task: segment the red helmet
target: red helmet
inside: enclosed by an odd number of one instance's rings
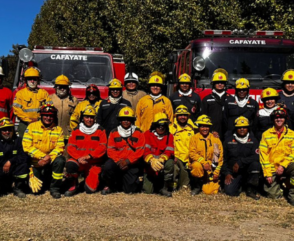
[[[91,95],[89,94],[93,94],[96,95],[100,100],[100,92],[98,87],[94,84],[90,84],[86,89],[86,96]]]
[[[42,106],[40,110],[40,114],[43,115],[57,115],[58,110],[51,104],[46,104]]]
[[[278,106],[271,114],[270,116],[273,118],[283,118],[287,119],[287,112],[285,108]]]

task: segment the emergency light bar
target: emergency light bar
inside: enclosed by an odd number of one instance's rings
[[[207,30],[203,31],[204,35],[219,36],[228,36],[232,35],[245,36],[249,35],[252,36],[283,36],[285,32],[281,31],[265,31],[241,30],[237,30],[237,29],[232,31],[230,30]]]
[[[52,50],[67,50],[84,51],[103,51],[103,48],[99,47],[61,47],[45,46],[34,46],[34,49]]]

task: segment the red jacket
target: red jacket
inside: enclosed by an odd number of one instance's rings
[[[152,131],[149,130],[144,133],[145,137],[145,145],[144,160],[148,163],[150,159],[155,156],[156,158],[161,157],[166,160],[166,161],[174,156],[174,148],[173,135],[171,134],[164,136],[163,139],[159,140]]]
[[[96,163],[101,161],[101,159],[100,159],[106,152],[107,139],[105,130],[101,127],[99,125],[99,127],[93,134],[89,135],[82,132],[77,128],[72,132],[70,138],[69,136],[68,146],[67,150],[69,155],[76,160],[81,157],[90,154],[93,158],[91,162]]]
[[[122,138],[118,132],[117,128],[113,130],[112,130],[109,137],[108,142],[108,146],[107,151],[108,157],[115,161],[113,162],[119,162],[122,158],[123,160],[127,159],[132,163],[138,162],[136,161],[143,156],[144,152],[145,140],[144,135],[139,128],[136,128],[135,132],[130,137],[126,138]]]
[[[7,117],[12,118],[12,111],[13,95],[11,90],[5,87],[1,88],[0,89],[0,119],[4,117]]]

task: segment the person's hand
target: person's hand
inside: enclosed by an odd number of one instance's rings
[[[156,172],[161,170],[165,167],[164,166],[159,160],[155,158],[151,158],[150,163],[152,169]]]
[[[215,131],[212,131],[212,133],[215,138],[219,138],[219,133]]]
[[[3,168],[3,172],[5,173],[9,173],[9,171],[11,166],[11,162],[9,160],[4,164]]]
[[[90,159],[90,156],[88,155],[84,156],[83,156],[79,158],[78,157],[78,162],[81,164],[86,164],[89,162],[86,160]]]
[[[233,171],[234,173],[238,173],[239,167],[238,163],[235,163],[233,167]]]
[[[166,162],[164,161],[166,160],[161,157],[159,157],[158,160],[162,163]]]
[[[118,163],[118,164],[120,168],[120,169],[124,171],[128,169],[128,164],[129,166],[130,162],[128,159],[121,159]]]
[[[231,174],[227,174],[229,175],[226,175],[225,179],[225,183],[226,185],[230,185],[231,184],[233,179],[234,179],[232,175]]]
[[[279,166],[276,171],[277,176],[278,175],[282,175],[284,171],[284,168],[281,166]]]
[[[51,161],[51,157],[48,155],[45,156],[45,157],[39,160],[38,165],[42,167],[50,163]]]
[[[266,179],[268,183],[268,184],[272,184],[273,182],[273,178],[271,177],[267,177]]]
[[[211,165],[209,163],[205,163],[203,166],[204,170],[207,171],[211,171]]]
[[[218,182],[219,178],[219,175],[215,175],[214,173],[213,178],[213,182]]]

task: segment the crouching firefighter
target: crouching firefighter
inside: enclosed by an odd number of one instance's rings
[[[37,189],[31,186],[33,193],[39,193],[44,191],[49,188],[51,196],[56,199],[61,197],[60,190],[63,177],[63,171],[65,164],[65,159],[62,155],[64,150],[64,138],[62,128],[57,125],[57,110],[52,104],[45,104],[40,109],[41,120],[30,124],[25,131],[22,143],[24,151],[31,157],[30,163],[33,167],[30,175],[30,179],[37,178],[43,181],[42,189],[38,188]]]
[[[72,133],[69,139],[67,152],[72,157],[66,161],[66,178],[71,182],[71,186],[68,191],[65,192],[65,196],[72,196],[78,193],[78,179],[79,173],[84,172],[85,182],[84,188],[87,194],[94,193],[98,188],[101,170],[102,160],[103,155],[106,153],[106,149],[107,139],[105,130],[101,126],[95,122],[96,112],[93,106],[87,106],[82,112],[81,117],[81,121],[78,127]]]
[[[14,190],[13,188],[14,195],[20,198],[24,198],[27,185],[28,167],[27,160],[28,162],[28,156],[23,152],[22,142],[21,138],[16,136],[14,129],[14,125],[12,121],[7,117],[0,118],[0,166],[0,195],[6,194],[11,188],[13,180],[14,182]]]
[[[146,163],[145,168],[143,188],[144,192],[149,193],[159,192],[160,194],[168,197],[172,197],[172,194],[170,190],[173,185],[174,161],[174,150],[173,135],[169,131],[169,120],[166,114],[162,112],[155,114],[153,122],[149,131],[144,132],[146,142],[145,146],[144,159]]]
[[[119,111],[117,119],[119,123],[118,127],[112,130],[108,139],[107,153],[109,158],[104,165],[102,172],[102,179],[106,182],[106,187],[102,190],[102,194],[105,195],[109,194],[115,191],[122,191],[126,193],[134,193],[140,191],[142,177],[140,177],[142,172],[141,163],[144,152],[145,138],[141,130],[134,125],[135,119],[135,114],[131,107],[124,107]]]
[[[256,190],[259,184],[259,176],[261,172],[261,167],[259,161],[259,143],[252,133],[249,132],[249,120],[241,115],[240,117],[235,120],[235,128],[233,133],[225,139],[224,144],[224,164],[222,168],[222,172],[225,177],[225,183],[224,190],[227,195],[232,196],[239,196],[242,187],[245,187],[246,195],[251,198],[257,200],[260,198],[256,194]]]
[[[219,138],[214,137],[212,133],[210,133],[210,128],[212,125],[210,118],[206,115],[200,115],[195,123],[199,129],[199,133],[193,136],[190,141],[189,152],[190,161],[189,165],[191,170],[191,195],[197,195],[202,191],[207,194],[217,194],[220,186],[219,183],[220,176],[220,172],[223,162],[223,149],[222,144]]]

